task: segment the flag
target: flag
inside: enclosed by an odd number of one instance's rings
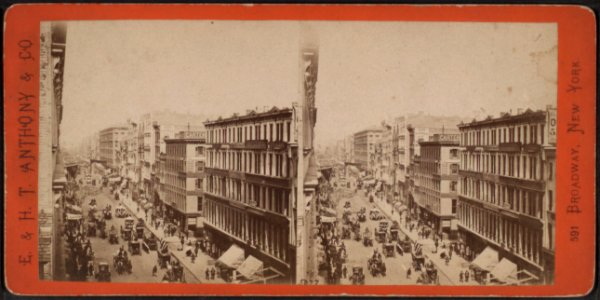
[[[168,251],[168,243],[163,239],[161,239],[159,243],[159,248],[158,246],[159,252],[164,253]]]
[[[422,244],[418,243],[420,242],[414,241],[413,244],[413,253],[416,254],[420,254],[422,250]]]

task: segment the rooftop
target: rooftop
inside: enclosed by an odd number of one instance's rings
[[[250,120],[258,118],[262,118],[276,116],[278,115],[292,113],[292,108],[279,108],[275,106],[269,109],[262,112],[257,112],[257,110],[248,110],[245,115],[241,115],[235,112],[232,116],[226,118],[220,117],[215,120],[209,120],[204,122],[205,126],[215,125],[241,121]]]
[[[508,123],[528,121],[537,121],[545,119],[546,115],[546,111],[540,110],[535,111],[528,109],[523,112],[513,114],[506,112],[501,113],[499,117],[494,118],[493,116],[489,115],[483,120],[479,120],[473,119],[470,123],[465,123],[461,122],[458,126],[460,128],[473,127],[504,123]]]

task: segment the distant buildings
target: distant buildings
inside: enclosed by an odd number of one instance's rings
[[[443,232],[451,236],[455,236],[458,230],[456,217],[458,198],[459,167],[460,161],[459,134],[435,134],[427,141],[420,141],[420,155],[414,157],[414,168],[415,172],[414,181],[415,186],[413,195],[422,219],[430,225],[434,231],[439,233]]]
[[[378,142],[381,138],[382,132],[382,128],[373,128],[369,129],[363,130],[354,134],[354,139],[353,137],[354,145],[353,149],[354,151],[354,162],[358,164],[359,167],[366,171],[370,172],[374,171],[372,169],[375,165],[375,161],[376,147]]]
[[[100,143],[99,141],[100,147],[100,160],[104,161],[107,165],[107,166],[115,171],[118,171],[122,160],[122,155],[121,157],[122,149],[122,143],[126,138],[126,134],[129,129],[125,126],[118,126],[114,127],[111,127],[101,130],[99,135]]]
[[[498,118],[487,117],[487,119],[459,125],[461,136],[461,145],[464,149],[461,155],[459,206],[458,215],[461,239],[477,254],[483,251],[494,252],[499,259],[504,258],[518,267],[518,281],[535,280],[551,282],[553,278],[554,258],[555,164],[556,138],[556,109],[548,107],[546,111],[530,111],[520,112],[514,115],[504,114]]]

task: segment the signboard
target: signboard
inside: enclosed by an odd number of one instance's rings
[[[548,143],[552,144],[556,144],[557,134],[557,112],[556,108],[548,108],[547,113],[548,138]]]
[[[195,225],[197,224],[197,220],[196,217],[189,217],[188,220],[188,225]]]
[[[458,220],[456,219],[452,219],[450,222],[450,229],[453,231],[458,230]]]

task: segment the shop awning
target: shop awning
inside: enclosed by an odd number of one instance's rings
[[[321,207],[320,212],[321,215],[329,217],[335,217],[337,214],[335,210],[334,209],[325,207]]]
[[[373,179],[366,179],[368,180],[363,180],[363,184],[366,185],[371,185],[375,184],[375,180]]]
[[[216,261],[232,269],[237,269],[244,261],[244,250],[237,246],[237,245],[234,244]]]
[[[262,274],[260,274],[263,268],[263,262],[251,255],[249,255],[237,269],[238,272],[243,276],[248,279],[254,279],[257,277],[262,277]]]
[[[494,268],[494,269],[490,271],[491,275],[496,279],[502,282],[512,281],[516,281],[517,265],[511,261],[504,257]],[[511,280],[507,280],[510,276]]]
[[[479,268],[487,271],[491,271],[498,263],[498,252],[493,249],[489,247],[487,247],[472,261],[472,265],[473,265]]]
[[[395,203],[394,204],[394,209],[399,212],[403,211],[407,209],[407,206],[401,203],[402,202],[397,202]]]
[[[80,214],[75,214],[67,213],[66,215],[66,219],[69,220],[78,220],[82,219],[82,215]]]
[[[320,222],[323,223],[333,223],[337,221],[338,220],[334,217],[331,217],[323,216],[320,218]]]
[[[76,205],[69,205],[68,207],[69,209],[78,213],[81,213],[82,212],[82,208]]]

